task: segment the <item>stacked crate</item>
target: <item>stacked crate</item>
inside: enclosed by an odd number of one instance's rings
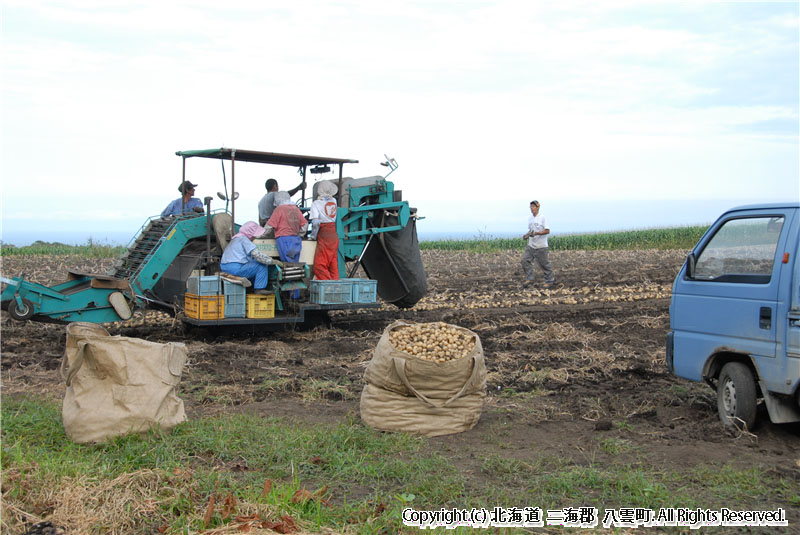
[[[220,319],[225,316],[225,307],[224,298],[221,291],[221,280],[217,274],[212,276],[193,276],[188,279],[187,284],[187,291],[185,295],[185,312],[187,316],[191,318],[205,320]]]
[[[225,308],[224,313],[225,317],[236,318],[244,318],[246,309],[246,291],[243,286],[223,279],[224,295]]]
[[[187,291],[185,295],[185,310],[187,317],[204,320],[228,318],[245,318],[246,304],[245,287],[221,278],[217,275],[210,276],[191,276],[187,282]]]
[[[369,279],[348,279],[352,281],[352,303],[377,303],[377,281]]]
[[[249,318],[274,318],[275,314],[275,294],[265,295],[251,294],[246,297],[247,306],[246,317]]]
[[[314,280],[310,281],[310,302],[318,304],[340,304],[363,303],[365,304],[377,302],[377,281],[369,279],[339,279],[337,280]]]
[[[187,293],[197,296],[216,296],[221,294],[221,280],[218,275],[204,276],[196,276],[190,276],[187,282]]]
[[[342,279],[338,280],[314,280],[310,281],[310,299],[311,303],[320,304],[347,304],[352,303],[352,285],[349,279]]]

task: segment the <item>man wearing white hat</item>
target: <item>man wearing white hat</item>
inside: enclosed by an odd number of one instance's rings
[[[317,280],[334,280],[339,279],[338,262],[338,250],[339,240],[336,230],[336,221],[337,203],[334,197],[338,190],[337,186],[332,181],[324,181],[319,183],[317,190],[318,194],[317,198],[310,207],[310,216],[313,226],[311,238],[318,240],[314,260],[314,275]]]

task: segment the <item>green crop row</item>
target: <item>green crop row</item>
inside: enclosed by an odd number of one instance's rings
[[[57,242],[51,242],[37,241],[30,245],[18,247],[12,245],[2,244],[0,251],[0,255],[5,256],[32,255],[75,255],[90,258],[115,258],[120,256],[125,251],[125,247],[96,243],[90,238],[85,245],[69,245]]]
[[[679,249],[691,249],[705,232],[708,227],[699,225],[668,228],[658,228],[622,231],[617,232],[553,235],[549,237],[548,243],[550,250],[629,250],[652,249],[668,250]],[[497,238],[490,236],[479,236],[473,239],[424,241],[420,242],[420,249],[427,250],[470,251],[478,253],[513,250],[524,250],[527,240],[520,238]]]
[[[706,226],[685,226],[669,228],[659,228],[602,233],[554,235],[549,238],[550,250],[587,250],[684,249],[691,249],[706,230]],[[90,258],[116,258],[124,252],[125,247],[94,243],[90,238],[85,245],[70,245],[38,241],[28,246],[19,247],[3,244],[0,252],[1,256],[24,255],[77,255]],[[498,238],[487,235],[481,235],[473,239],[420,241],[421,250],[438,250],[487,252],[524,249],[526,241],[520,238]]]

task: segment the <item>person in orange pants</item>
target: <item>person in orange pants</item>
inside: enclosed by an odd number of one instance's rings
[[[314,260],[314,277],[319,280],[334,280],[339,279],[338,264],[338,250],[339,240],[336,230],[336,219],[337,203],[334,197],[338,190],[337,186],[331,181],[319,182],[317,189],[318,197],[312,204],[309,213],[313,226],[311,238],[318,240]]]

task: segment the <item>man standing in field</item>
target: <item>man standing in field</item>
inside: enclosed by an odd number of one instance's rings
[[[534,270],[533,261],[535,260],[543,272],[545,289],[554,285],[554,274],[552,266],[549,260],[548,237],[550,230],[545,216],[540,214],[540,204],[536,199],[530,202],[530,208],[532,215],[529,219],[528,224],[529,231],[523,236],[528,242],[522,257],[522,265],[526,279],[522,287],[530,287],[534,282]]]
[[[274,194],[279,191],[279,188],[277,180],[270,178],[265,183],[265,187],[267,192],[258,203],[259,221],[259,225],[264,226],[271,217],[275,207],[274,198]],[[292,196],[299,191],[306,188],[306,182],[302,181],[299,185],[292,189],[288,190],[289,195]]]

